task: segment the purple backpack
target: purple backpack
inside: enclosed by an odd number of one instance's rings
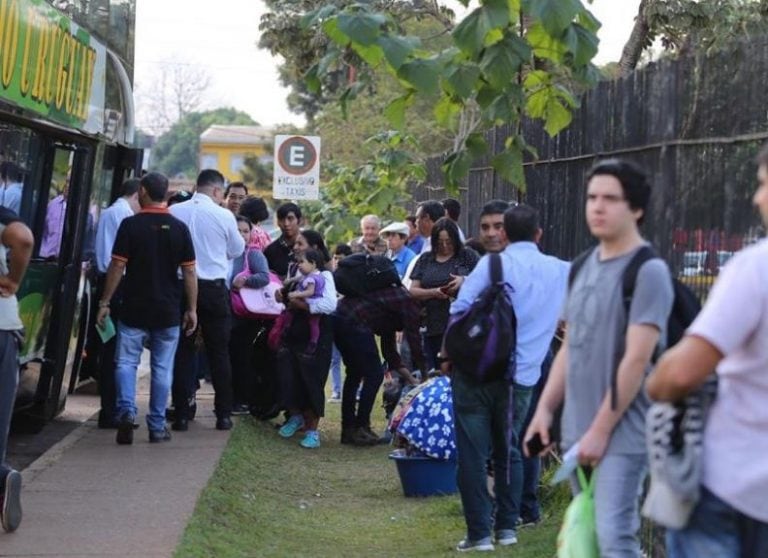
[[[443,344],[454,367],[464,374],[480,381],[491,381],[504,378],[508,370],[514,371],[510,364],[514,358],[516,346],[516,316],[510,299],[504,285],[501,256],[495,253],[489,257],[491,283],[479,295],[469,308],[461,314],[452,318],[445,332]]]

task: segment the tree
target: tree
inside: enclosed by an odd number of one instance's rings
[[[148,116],[148,123],[144,126],[156,134],[160,134],[192,112],[199,111],[205,103],[207,93],[211,85],[211,79],[206,70],[191,63],[180,61],[164,61],[154,74],[151,80],[152,86],[145,92],[141,94],[144,109]]]
[[[350,50],[344,57],[326,57],[331,41],[321,29],[302,26],[301,18],[305,13],[328,5],[342,7],[352,5],[355,0],[336,0],[330,3],[313,0],[264,0],[268,10],[262,17],[259,27],[260,32],[259,47],[282,57],[284,61],[278,68],[281,84],[289,88],[288,104],[291,110],[306,117],[309,130],[314,130],[315,118],[327,103],[335,99],[351,83],[355,82],[356,69],[363,62],[355,52]],[[452,12],[438,5],[435,0],[377,0],[373,5],[395,16],[400,23],[417,19],[431,18],[440,22],[444,28],[452,24]],[[322,77],[324,87],[322,91],[309,88],[305,79],[307,72],[318,63],[322,64],[324,71]]]
[[[151,164],[153,168],[170,176],[182,173],[188,176],[193,176],[197,173],[200,142],[200,135],[209,127],[214,124],[225,125],[258,125],[248,114],[233,108],[219,108],[210,111],[188,113],[159,137],[151,155]]]
[[[240,172],[242,181],[248,186],[250,194],[257,196],[265,200],[268,205],[274,206],[273,189],[273,162],[263,162],[258,156],[247,156],[244,160],[244,165]]]
[[[597,82],[600,72],[590,63],[597,51],[597,31],[599,23],[579,0],[481,0],[480,4],[451,31],[452,44],[449,48],[431,49],[415,36],[405,34],[396,17],[374,5],[358,3],[343,7],[328,4],[305,14],[302,20],[305,29],[323,32],[331,41],[323,58],[305,73],[308,90],[321,93],[328,91],[326,80],[330,68],[336,68],[353,54],[365,62],[357,70],[355,81],[344,88],[338,99],[343,105],[354,98],[370,84],[376,68],[381,68],[395,76],[402,87],[402,93],[387,106],[386,115],[395,128],[403,129],[407,109],[419,98],[429,98],[434,105],[433,122],[459,133],[454,151],[446,159],[443,167],[449,187],[456,187],[476,159],[488,155],[489,148],[482,131],[493,125],[510,124],[510,132],[502,151],[492,157],[490,163],[500,175],[519,187],[524,187],[523,153],[535,154],[522,137],[521,124],[524,116],[542,121],[547,132],[554,135],[570,123],[572,109],[577,106],[576,92]]]
[[[695,47],[709,54],[727,48],[734,40],[756,34],[768,33],[768,0],[641,0],[629,40],[624,47],[619,64],[621,75],[625,75],[635,69],[643,52],[651,46],[656,39],[660,39],[663,48],[669,52],[682,53]]]
[[[360,216],[368,214],[378,215],[385,219],[402,220],[406,215],[405,204],[410,198],[409,187],[412,182],[423,180],[425,176],[423,163],[415,153],[416,146],[412,137],[395,131],[386,131],[366,140],[374,146],[374,156],[365,164],[355,167],[332,162],[326,163],[322,169],[323,186],[320,190],[322,200],[302,205],[303,212],[309,223],[322,232],[329,244],[348,241],[358,233]]]

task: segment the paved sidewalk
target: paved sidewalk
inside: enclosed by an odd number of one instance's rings
[[[188,432],[173,433],[173,439],[168,443],[149,444],[144,416],[148,398],[148,377],[139,383],[138,398],[140,428],[136,430],[133,446],[118,446],[115,442],[115,430],[98,430],[94,416],[23,471],[23,521],[18,531],[11,534],[0,532],[0,557],[113,557],[118,556],[171,557],[192,512],[199,494],[213,472],[228,439],[228,433],[215,430],[212,387],[206,385],[198,394],[198,413]]]

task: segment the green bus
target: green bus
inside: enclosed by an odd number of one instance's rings
[[[25,340],[20,355],[20,380],[14,416],[14,428],[36,431],[63,409],[67,394],[77,383],[93,312],[92,287],[95,274],[95,234],[100,212],[112,202],[122,181],[140,172],[143,152],[135,147],[135,123],[132,82],[134,54],[135,0],[3,0],[0,4],[0,204],[13,208],[34,232],[35,246],[32,260],[18,295],[21,317],[25,327]]]

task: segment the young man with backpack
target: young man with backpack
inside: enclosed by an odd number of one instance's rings
[[[655,258],[645,261],[637,272],[630,300],[624,297],[624,275],[634,256],[647,245],[639,231],[652,191],[643,172],[628,162],[612,159],[598,162],[587,174],[586,221],[593,236],[599,240],[599,246],[575,261],[564,313],[566,328],[565,338],[552,366],[550,376],[525,437],[526,443],[538,436],[546,449],[552,442],[550,433],[557,407],[564,401],[562,421],[563,449],[567,450],[578,444],[578,463],[593,468],[594,480],[595,521],[601,557],[640,557],[638,500],[647,469],[645,442],[645,416],[649,403],[643,385],[657,347],[663,348],[668,320],[673,302],[673,288],[669,270],[663,260]]]
[[[518,205],[504,212],[504,235],[509,243],[502,251],[484,256],[464,282],[450,310],[451,320],[445,339],[444,371],[452,367],[453,401],[458,452],[458,483],[468,534],[457,546],[458,551],[493,550],[493,531],[497,543],[503,546],[517,543],[516,526],[520,510],[523,471],[518,441],[534,387],[539,379],[542,363],[548,351],[565,295],[569,265],[565,262],[539,252],[537,245],[542,233],[536,210],[527,205]],[[505,307],[510,316],[494,315],[498,331],[488,332],[487,339],[513,340],[512,346],[507,346],[500,366],[483,370],[481,357],[473,367],[470,359],[459,358],[473,341],[475,328],[468,324],[464,341],[454,339],[451,329],[466,321],[462,317],[473,311],[498,283],[493,268],[501,262],[501,282],[510,306],[497,298],[491,308]],[[493,504],[487,488],[486,461],[493,460],[496,513],[492,520]],[[489,350],[501,350],[501,343],[487,345]]]
[[[705,306],[682,340],[662,357],[654,373],[648,380],[648,394],[659,401],[679,402],[701,387],[716,368],[719,380],[717,394],[705,423],[701,458],[702,470],[698,500],[685,526],[676,530],[667,530],[667,553],[670,558],[688,558],[707,556],[727,558],[768,556],[768,461],[768,434],[768,281],[768,240],[764,239],[734,256],[723,269],[710,293]],[[759,209],[764,222],[768,227],[768,144],[758,154],[758,188],[752,200]]]

